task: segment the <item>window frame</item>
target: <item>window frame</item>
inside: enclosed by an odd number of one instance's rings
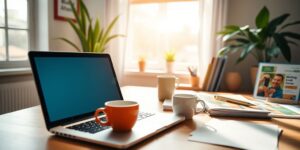
[[[0,27],[2,29],[5,31],[5,46],[6,56],[5,60],[1,60],[0,63],[0,69],[22,68],[29,68],[30,66],[30,64],[28,58],[25,60],[13,60],[15,61],[9,60],[8,37],[8,30],[11,29],[16,30],[20,30],[27,31],[28,33],[28,52],[33,49],[34,49],[35,42],[34,26],[34,16],[33,18],[34,12],[34,0],[27,0],[27,21],[28,19],[27,25],[27,29],[18,28],[14,27],[8,27],[7,8],[7,1],[9,0],[4,0],[4,4],[5,22],[4,27]]]

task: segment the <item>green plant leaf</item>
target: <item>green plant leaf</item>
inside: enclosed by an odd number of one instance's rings
[[[81,29],[84,35],[86,35],[86,15],[84,9],[83,11],[83,7],[81,7],[81,2],[79,6],[79,7],[81,18]]]
[[[241,32],[242,31],[238,30],[237,31],[230,33],[229,33],[225,35],[224,36],[222,40],[224,41],[222,42],[224,42],[230,39],[235,36]]]
[[[113,26],[114,26],[117,21],[119,17],[120,16],[118,16],[114,18],[112,22],[111,22],[106,30],[103,35],[99,42],[100,42],[100,46],[103,47],[101,46],[102,44],[104,48],[105,42],[111,31]]]
[[[71,9],[74,16],[77,22],[77,23],[82,30],[82,23],[80,19],[76,9],[75,8],[74,3],[72,1],[68,1],[70,2]]]
[[[217,56],[221,57],[227,55],[227,54],[229,50],[228,51],[229,47],[228,46],[226,47],[224,47],[218,51]]]
[[[225,29],[227,29],[235,31],[239,30],[240,27],[236,25],[229,25],[225,26]]]
[[[77,44],[75,44],[69,40],[65,38],[58,38],[56,39],[62,40],[74,47],[76,50],[80,52],[81,50],[75,45]]]
[[[275,42],[276,42],[276,44],[280,49],[280,50],[284,57],[288,62],[291,62],[291,57],[290,46],[289,48],[288,43],[284,37],[285,36],[283,36],[280,34],[275,33],[273,37]]]
[[[267,53],[267,54],[270,58],[274,57],[278,57],[278,56],[280,52],[280,48],[276,46],[272,46],[274,47],[268,48],[266,49]]]
[[[95,43],[98,42],[99,35],[100,29],[99,21],[97,18],[94,26],[93,34],[93,38]]]
[[[88,30],[88,36],[89,50],[90,52],[94,52],[94,46],[95,44],[93,34],[92,24],[90,24]]]
[[[247,37],[248,36],[247,31],[248,29],[249,31],[249,25],[245,25],[247,26],[240,27],[239,31],[240,30],[241,30],[241,34],[239,35]]]
[[[220,56],[224,56],[231,52],[231,53],[235,52],[240,48],[244,46],[243,44],[238,44],[240,45],[232,45],[226,46],[222,48],[219,50],[217,55]]]
[[[233,38],[226,41],[229,42],[237,42],[243,44],[248,44],[250,41],[246,39],[242,38]]]
[[[280,34],[285,37],[294,38],[292,39],[300,40],[300,34],[291,32],[281,32]]]
[[[99,36],[97,42],[100,42],[103,36],[103,33],[104,29],[100,29],[100,31]]]
[[[115,34],[117,35],[113,35],[109,37],[105,40],[104,44],[106,44],[111,40],[120,36],[123,36],[121,35]]]
[[[263,28],[267,26],[269,21],[269,9],[268,11],[267,7],[264,6],[256,17],[256,24],[257,28]]]
[[[82,2],[84,1],[80,0],[80,6],[85,13],[89,22],[91,22],[91,18],[88,11],[86,5]]]
[[[283,29],[289,26],[300,24],[300,20],[296,21],[293,22],[289,23],[288,23],[281,27],[281,29]]]
[[[239,30],[240,27],[235,25],[228,25],[226,26],[225,26],[223,30],[217,33],[217,34],[224,35],[230,34],[234,32]]]
[[[248,36],[250,41],[254,43],[259,41],[259,37],[258,37],[252,32],[248,29],[245,30]]]
[[[98,41],[95,45],[94,51],[96,52],[100,52],[101,51],[101,47],[99,42]]]
[[[260,38],[260,42],[262,42],[262,43],[266,41],[268,36],[267,28],[264,28],[257,33],[257,34]]]
[[[70,1],[68,2],[71,6],[72,12],[76,20],[76,22],[74,22],[70,19],[68,19],[68,22],[72,28],[75,32],[79,39],[81,44],[81,51],[88,52],[103,52],[106,48],[106,44],[113,39],[117,37],[118,36],[111,36],[110,33],[112,29],[119,17],[118,15],[111,23],[110,23],[106,29],[102,28],[100,23],[101,22],[97,19],[94,25],[92,18],[91,20],[91,18],[87,8],[83,1],[84,0],[79,0],[79,7],[78,7],[79,13],[77,13],[78,11],[74,8],[76,8],[74,4]],[[76,46],[76,49],[80,50],[75,44],[70,41],[66,39],[60,39],[70,44],[74,47]]]
[[[268,36],[272,36],[275,32],[277,28],[277,26],[283,23],[290,15],[291,14],[284,14],[280,16],[275,18],[274,19],[270,21],[269,25],[267,26],[267,30]]]
[[[82,50],[84,51],[88,51],[89,47],[88,48],[88,44],[85,38],[85,37],[80,29],[76,27],[76,26],[72,21],[71,19],[68,19],[68,21],[71,26],[76,33],[80,40],[82,46]]]
[[[239,58],[238,59],[236,63],[239,63],[244,60],[249,53],[255,48],[256,44],[255,42],[254,44],[250,44],[246,45],[241,53]]]
[[[249,43],[249,40],[240,38],[238,38],[235,40],[241,43],[245,43],[243,44]]]

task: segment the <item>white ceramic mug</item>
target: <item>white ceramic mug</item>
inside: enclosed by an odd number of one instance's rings
[[[158,98],[160,101],[164,101],[166,99],[171,99],[173,95],[175,88],[175,86],[177,78],[175,76],[171,75],[160,75],[162,76],[157,76],[157,78],[158,84],[157,82],[158,88]]]
[[[193,116],[196,112],[197,104],[200,102],[202,106],[202,109],[197,112],[201,112],[205,111],[205,105],[204,101],[200,100],[196,95],[188,94],[175,94],[173,97],[173,111],[176,115],[183,116],[187,119],[192,119]]]

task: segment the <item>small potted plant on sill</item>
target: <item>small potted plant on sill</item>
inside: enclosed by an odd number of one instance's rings
[[[175,54],[175,52],[171,50],[165,52],[166,67],[166,71],[168,74],[172,74],[174,71],[173,67],[174,69]]]
[[[247,25],[242,27],[234,25],[229,25],[224,27],[222,31],[217,34],[223,35],[223,41],[227,45],[221,49],[218,54],[219,56],[227,55],[230,53],[234,53],[238,51],[242,52],[237,60],[237,64],[242,61],[250,54],[256,58],[257,62],[271,62],[272,58],[277,58],[281,53],[287,61],[291,63],[291,55],[290,48],[289,44],[293,44],[298,45],[292,40],[300,40],[300,34],[292,32],[286,31],[284,30],[289,27],[300,24],[300,21],[289,22],[289,23],[282,25],[286,19],[291,15],[287,13],[270,20],[270,15],[269,11],[267,7],[263,7],[260,11],[256,17],[256,28],[251,28]],[[251,76],[252,84],[254,84],[256,77],[257,69],[257,65],[251,68]]]
[[[145,56],[139,56],[138,63],[139,67],[139,71],[142,72],[146,71],[145,70],[146,63],[146,59]]]

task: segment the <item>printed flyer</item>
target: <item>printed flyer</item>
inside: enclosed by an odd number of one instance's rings
[[[258,70],[256,82],[254,92],[254,97],[261,99],[271,98],[288,100],[291,101],[298,102],[299,100],[300,86],[300,65],[288,64],[280,64],[264,63],[260,63]]]

